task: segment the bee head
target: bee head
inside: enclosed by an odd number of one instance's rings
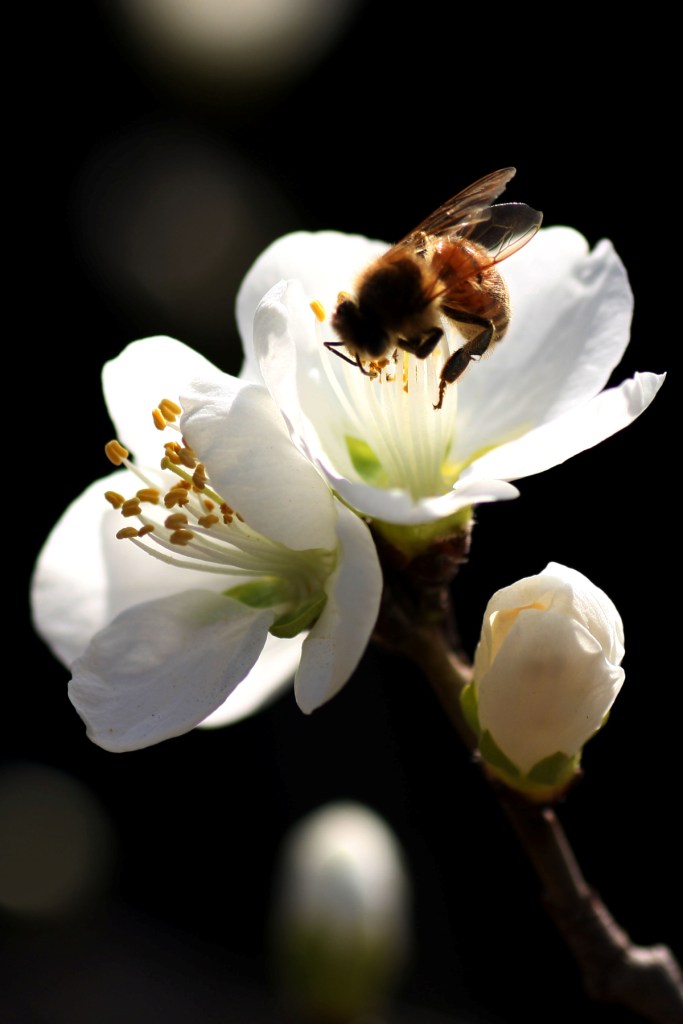
[[[377,359],[384,355],[391,341],[387,332],[374,316],[363,313],[352,299],[344,297],[339,302],[331,318],[331,324],[343,343],[350,352],[363,358]]]

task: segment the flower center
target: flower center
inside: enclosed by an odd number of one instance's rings
[[[251,606],[274,607],[289,618],[309,606],[320,609],[324,603],[324,585],[336,562],[336,552],[318,549],[294,550],[253,530],[227,501],[213,489],[205,466],[183,439],[165,442],[159,471],[139,467],[130,460],[128,451],[115,439],[104,446],[107,457],[115,466],[125,466],[143,485],[129,498],[115,491],[106,491],[105,498],[129,523],[117,532],[117,538],[130,541],[146,553],[171,565],[237,578],[225,593]],[[182,410],[176,403],[165,398],[153,412],[154,425],[161,431],[169,429],[180,433],[176,421]]]
[[[432,353],[422,360],[396,346],[388,350],[384,357],[376,360],[362,360],[363,369],[344,358],[338,349],[325,349],[322,359],[323,370],[340,407],[347,451],[358,477],[365,482],[385,489],[396,488],[408,491],[415,499],[445,493],[451,488],[462,468],[449,461],[454,439],[457,409],[457,383],[446,386],[442,408],[435,409],[439,394],[440,373],[450,353],[449,336],[453,334],[452,328],[443,320],[444,335]],[[321,351],[327,338],[322,326],[324,314],[320,303],[313,303]],[[316,423],[320,430],[325,430],[325,424]]]

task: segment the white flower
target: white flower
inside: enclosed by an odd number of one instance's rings
[[[307,713],[332,697],[345,684],[364,651],[377,615],[382,580],[375,549],[366,525],[332,496],[323,479],[294,447],[266,390],[225,375],[190,349],[165,337],[134,343],[104,368],[102,386],[119,438],[138,458],[92,486],[63,514],[38,559],[32,590],[34,624],[60,659],[71,668],[70,698],[87,724],[89,736],[107,750],[137,749],[189,730],[216,711],[220,725],[249,713],[281,690],[296,672],[295,695]],[[161,434],[153,426],[151,412],[163,398],[180,399],[184,415]],[[162,404],[167,420],[174,418],[173,405]],[[132,539],[116,539],[121,527]]]
[[[481,756],[505,775],[521,774],[540,786],[567,782],[577,767],[583,745],[601,727],[623,683],[624,636],[621,618],[611,599],[581,573],[556,563],[550,563],[542,573],[519,581],[495,593],[486,607],[480,641],[475,655],[473,684],[465,691],[464,704],[479,735]]]
[[[463,343],[450,322],[443,317],[444,338],[432,357],[421,361],[401,351],[380,376],[372,380],[323,345],[337,339],[328,321],[340,291],[352,291],[357,274],[388,248],[383,243],[332,232],[291,234],[277,241],[261,255],[247,275],[237,299],[237,317],[245,348],[244,378],[265,383],[287,419],[293,437],[344,500],[367,515],[396,524],[418,524],[436,520],[478,503],[515,497],[518,493],[509,481],[539,473],[596,444],[626,426],[651,403],[665,376],[642,372],[613,389],[602,391],[628,343],[633,300],[625,271],[610,243],[604,240],[590,253],[585,239],[571,228],[547,228],[500,266],[510,292],[512,313],[509,331],[488,356],[446,389],[442,409],[434,410],[440,373],[448,353]],[[319,323],[309,303],[320,302],[328,317]]]

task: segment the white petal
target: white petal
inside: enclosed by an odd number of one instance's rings
[[[339,563],[327,586],[327,602],[322,614],[303,644],[301,662],[295,681],[295,696],[302,711],[309,713],[328,701],[345,685],[366,649],[376,621],[382,589],[382,576],[373,540],[367,526],[341,503],[337,503],[339,516],[338,527],[340,550]]]
[[[119,356],[105,364],[102,374],[102,382],[107,406],[118,438],[135,456],[139,463],[157,466],[163,453],[159,433],[153,425],[152,412],[162,399],[167,398],[177,402],[181,390],[197,377],[220,382],[223,375],[212,363],[184,344],[168,337],[154,337],[135,342],[127,346]]]
[[[366,265],[388,248],[386,243],[370,240],[361,236],[351,236],[331,231],[315,233],[296,232],[279,239],[263,252],[249,270],[239,290],[236,305],[236,315],[245,353],[245,366],[242,373],[252,380],[261,379],[253,347],[253,322],[258,304],[270,289],[280,281],[287,279],[295,279],[301,282],[309,301],[318,300],[330,312],[335,304],[338,292],[352,287],[355,278]]]
[[[666,376],[649,373],[638,373],[619,386],[602,392],[583,407],[575,409],[554,421],[543,425],[515,440],[494,449],[474,462],[462,475],[462,480],[482,476],[507,480],[517,479],[544,471],[599,443],[625,427],[640,415],[654,399]]]
[[[336,545],[335,519],[330,492],[323,479],[292,443],[282,417],[265,388],[246,385],[229,404],[220,400],[190,401],[181,421],[184,435],[206,465],[214,489],[258,532],[295,550],[315,548],[333,549]]]
[[[286,639],[275,637],[269,634],[264,648],[257,662],[247,676],[220,707],[201,723],[201,727],[214,728],[231,724],[244,718],[267,705],[291,687],[300,658],[302,645],[306,634]]]
[[[583,236],[568,228],[552,228],[541,231],[533,241],[499,268],[509,287],[511,303],[510,327],[502,341],[493,348],[488,357],[468,371],[458,384],[458,429],[456,459],[508,439],[586,403],[602,390],[628,344],[633,302],[626,271],[610,243],[604,240],[591,253]]]
[[[129,496],[141,486],[137,477],[122,469],[94,483],[69,506],[51,532],[39,556],[33,578],[31,598],[35,627],[57,656],[68,666],[83,652],[93,636],[120,612],[129,607],[193,587],[225,589],[225,580],[220,577],[206,579],[206,574],[174,567],[152,558],[127,541],[118,540],[115,535],[123,523],[120,513],[113,510],[104,497],[105,490],[113,490]]]
[[[254,609],[220,595],[199,591],[188,591],[128,609],[96,635],[82,657],[75,662],[68,695],[86,724],[89,737],[104,748],[115,752],[141,748],[189,731],[222,704],[233,689],[243,680],[261,653],[273,615],[272,611]]]

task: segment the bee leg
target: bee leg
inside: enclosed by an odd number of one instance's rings
[[[420,359],[425,359],[433,352],[443,335],[443,330],[439,327],[433,327],[426,335],[410,339],[400,338],[399,347]]]
[[[494,322],[479,316],[445,308],[441,309],[449,318],[458,322],[482,328],[477,334],[449,357],[441,371],[438,400],[434,408],[439,410],[442,406],[445,390],[447,385],[456,381],[468,367],[471,361],[478,361],[485,354],[492,342],[495,332]]]
[[[362,374],[375,378],[376,374],[371,371],[366,370],[363,366],[359,355],[357,353],[354,359],[337,349],[345,344],[343,342],[323,342],[324,347],[328,348],[331,352],[348,363],[359,368]]]

